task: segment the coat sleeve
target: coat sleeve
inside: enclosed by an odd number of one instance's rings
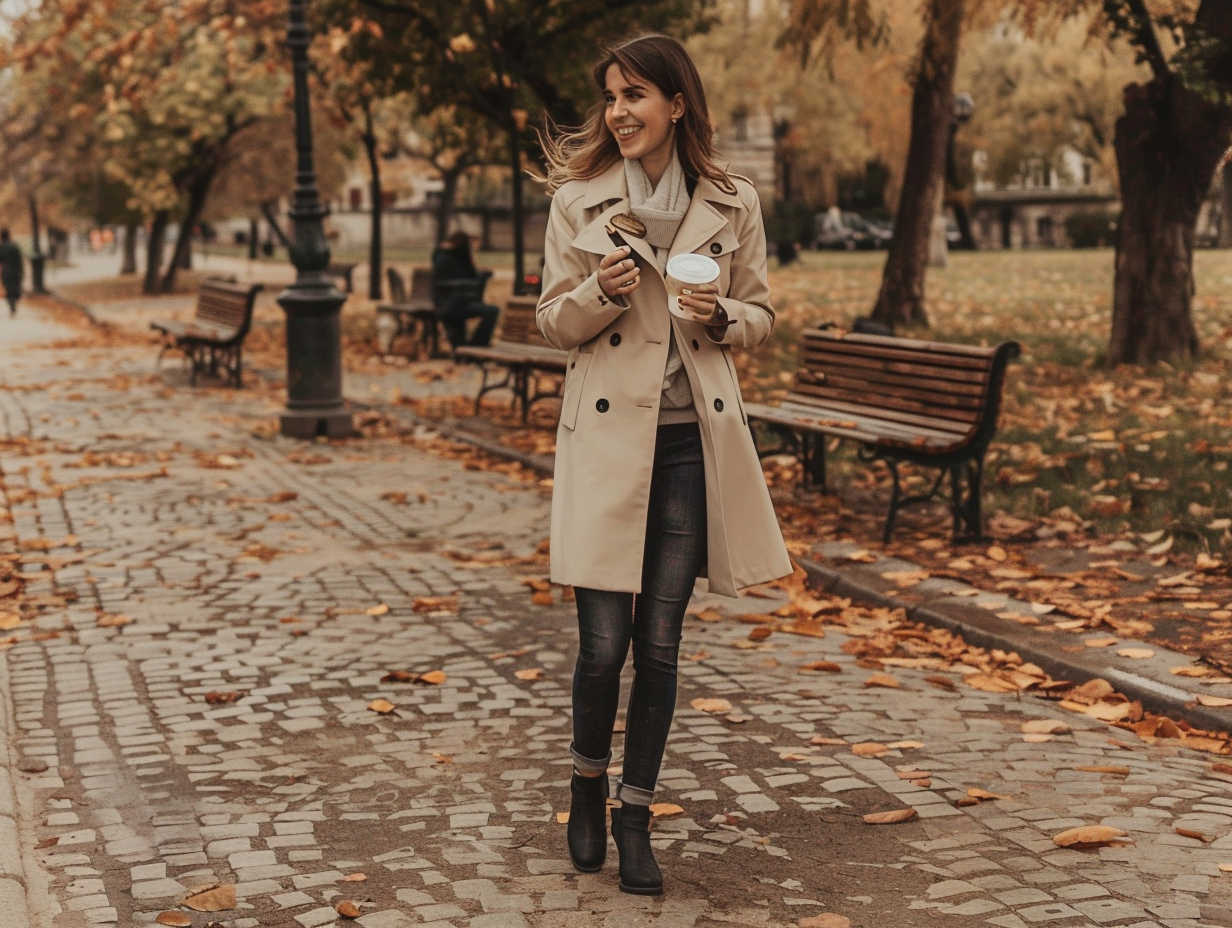
[[[538,327],[548,342],[557,348],[570,350],[597,336],[628,307],[626,301],[614,302],[604,295],[597,281],[598,272],[589,270],[589,253],[573,247],[572,243],[579,230],[581,212],[580,195],[567,202],[562,189],[554,197],[550,210],[546,233],[543,287],[537,310]]]
[[[767,275],[767,247],[759,200],[756,191],[750,186],[741,185],[744,206],[736,231],[739,244],[733,256],[728,293],[717,301],[734,322],[724,330],[708,328],[707,335],[713,342],[750,349],[767,341],[773,327],[775,315],[770,303],[770,293]]]

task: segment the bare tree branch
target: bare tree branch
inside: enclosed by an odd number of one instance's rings
[[[1139,45],[1156,79],[1164,80],[1171,76],[1171,70],[1157,34],[1152,16],[1146,5],[1145,0],[1127,0],[1128,6],[1135,23],[1135,34]]]

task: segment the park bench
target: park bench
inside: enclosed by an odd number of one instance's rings
[[[379,304],[376,309],[378,322],[378,333],[382,333],[381,316],[393,320],[394,325],[383,327],[387,335],[381,335],[381,350],[387,354],[395,338],[400,335],[418,335],[419,347],[429,357],[435,357],[439,351],[439,321],[434,309],[432,274],[429,268],[414,268],[411,273],[411,283],[409,294],[403,274],[390,266],[386,271],[391,302]]]
[[[862,461],[883,460],[889,467],[892,483],[890,504],[882,538],[888,543],[899,509],[939,497],[947,474],[954,538],[982,538],[981,487],[985,455],[995,432],[1006,367],[1019,353],[1018,343],[1010,341],[988,348],[885,336],[854,334],[825,328],[804,331],[793,389],[779,406],[747,404],[748,418],[764,424],[754,433],[766,429],[779,437],[778,445],[759,454],[794,453],[804,466],[806,478],[825,489],[825,444],[830,437],[858,441]],[[929,492],[904,496],[897,466],[903,461],[940,469]]]
[[[552,347],[542,336],[536,323],[537,297],[510,297],[502,316],[500,337],[488,346],[461,346],[454,351],[457,358],[481,363],[483,378],[475,403],[475,412],[479,411],[482,398],[491,391],[505,389],[512,391],[514,406],[520,405],[523,423],[527,420],[530,407],[540,400],[559,396],[567,364],[568,352]],[[551,386],[544,390],[543,381],[546,376]],[[503,378],[495,379],[503,371]]]
[[[331,262],[326,269],[326,275],[341,280],[344,284],[344,291],[349,294],[353,293],[353,273],[358,264],[354,263],[337,262]]]
[[[263,289],[261,284],[245,285],[217,279],[206,279],[200,285],[193,319],[185,322],[170,321],[152,322],[150,327],[163,335],[163,344],[156,363],[160,363],[164,352],[177,349],[189,359],[192,371],[191,382],[195,387],[198,374],[204,371],[216,376],[221,366],[234,387],[241,388],[242,344],[250,329],[256,294]]]

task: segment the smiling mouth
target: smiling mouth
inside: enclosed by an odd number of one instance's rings
[[[619,127],[616,131],[617,138],[628,138],[642,127],[638,126],[627,126],[625,127]]]

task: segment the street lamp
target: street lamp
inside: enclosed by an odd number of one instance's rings
[[[314,170],[308,80],[308,49],[311,37],[306,24],[306,0],[290,0],[287,40],[293,63],[297,173],[290,215],[294,225],[291,259],[297,271],[296,280],[276,298],[286,314],[287,374],[287,405],[280,417],[280,433],[294,438],[342,437],[353,433],[352,417],[342,399],[340,312],[346,297],[325,273],[331,256],[322,221],[329,211],[321,204]]]

